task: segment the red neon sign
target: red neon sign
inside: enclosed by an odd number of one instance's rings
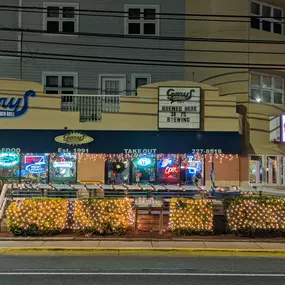
[[[164,171],[165,176],[166,175],[169,175],[178,174],[179,170],[180,169],[176,166],[172,167],[166,167]]]

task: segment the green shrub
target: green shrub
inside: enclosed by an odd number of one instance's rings
[[[33,198],[20,201],[15,201],[8,207],[7,212],[7,224],[8,230],[16,236],[36,236],[51,235],[60,232],[67,227],[68,207],[68,200],[60,199],[38,198]]]
[[[173,198],[170,202],[169,227],[171,231],[178,235],[193,235],[197,234],[204,235],[209,234],[213,232],[213,206],[211,201],[207,200],[197,200],[181,198]]]
[[[75,201],[74,214],[74,220],[73,229],[75,232],[87,234],[110,235],[120,235],[124,234],[132,223],[134,219],[134,215],[132,207],[132,201],[126,198],[124,199],[89,199],[79,200]]]
[[[227,225],[230,230],[237,233],[262,233],[285,232],[285,200],[280,198],[270,197],[265,197],[261,196],[259,197],[253,196],[255,197],[241,197],[228,199],[224,201],[224,205],[227,221]]]

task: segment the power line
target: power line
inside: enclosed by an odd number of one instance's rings
[[[176,18],[162,17],[158,15],[160,14],[155,14],[157,15],[153,20],[159,19],[160,20],[181,21],[187,21],[208,22],[226,22],[233,23],[231,22],[242,23],[249,23],[252,21],[248,20],[244,20],[226,19],[206,19],[197,18],[193,19],[185,18]],[[83,12],[76,12],[76,9],[73,15],[78,16],[101,17],[118,18],[127,18],[130,16],[126,15],[116,15],[112,14],[106,15],[108,14],[91,14]],[[0,8],[0,11],[13,12],[17,11],[15,10],[19,10],[22,12],[28,13],[43,14],[47,14],[47,10],[45,11],[38,11],[22,9],[19,6],[18,9],[2,8]],[[33,8],[34,7],[30,8],[33,9]],[[128,12],[123,12],[126,13]]]
[[[152,59],[131,58],[113,57],[92,56],[90,55],[80,55],[76,54],[76,55],[71,54],[53,53],[33,52],[32,54],[34,55],[47,56],[53,56],[74,58],[93,59],[116,61],[138,62],[139,63],[143,62],[154,63],[159,63],[172,64],[186,64],[190,64],[213,65],[237,66],[258,67],[274,67],[285,66],[285,62],[284,64],[271,64],[249,63],[227,62],[220,62],[198,61],[179,61],[175,60],[175,61],[170,60]],[[20,52],[16,51],[4,50],[0,49],[0,52],[5,53],[18,53]],[[32,53],[23,51],[20,53],[24,54],[30,54]]]
[[[161,12],[157,12],[156,15],[167,16],[189,17],[202,17],[223,18],[242,18],[246,19],[255,18],[263,18],[267,19],[272,18],[276,19],[276,17],[272,16],[266,16],[244,15],[222,14],[204,14],[198,13],[200,14],[188,13],[175,13],[167,12],[169,13]],[[74,9],[75,12],[85,12],[98,13],[107,14],[105,13],[114,14],[123,14],[127,16],[128,16],[128,11],[112,10],[89,9],[88,9]],[[26,9],[43,11],[47,11],[48,8],[44,7],[36,6],[26,6],[4,5],[0,5],[1,10],[3,8],[19,10]],[[144,12],[136,12],[136,14],[144,14]],[[278,19],[285,19],[285,17],[278,17]],[[55,1],[54,5],[58,4]]]
[[[136,65],[149,66],[156,66],[179,67],[191,67],[214,68],[243,69],[257,69],[280,70],[285,70],[285,64],[276,65],[272,64],[251,64],[233,63],[211,62],[179,62],[175,61],[155,60],[146,60],[140,59],[122,58],[100,57],[77,55],[58,54],[40,53],[35,53],[23,52],[20,55],[18,51],[0,50],[0,56],[9,57],[16,57],[38,59],[59,60],[63,61],[78,62],[98,62],[112,64]]]
[[[260,40],[237,39],[229,38],[231,39],[217,38],[213,38],[183,37],[179,37],[157,36],[133,35],[112,34],[102,33],[78,32],[69,33],[65,32],[56,32],[54,33],[50,33],[48,34],[69,35],[87,36],[92,37],[115,38],[134,39],[143,40],[170,41],[199,42],[222,43],[229,43],[246,44],[250,43],[255,44],[285,44],[285,41]],[[0,27],[0,31],[7,31],[32,33],[41,34],[47,34],[48,32],[44,30],[15,28]]]
[[[106,48],[123,49],[146,50],[166,51],[170,51],[177,52],[175,51],[188,52],[199,52],[218,53],[222,53],[245,54],[254,54],[275,55],[285,55],[285,52],[272,52],[252,51],[248,51],[228,50],[224,50],[202,49],[192,49],[174,48],[152,47],[130,46],[113,45],[93,44],[89,44],[85,43],[83,44],[79,43],[59,42],[53,42],[29,40],[23,40],[23,43],[32,43],[36,44],[53,45],[74,46],[83,47],[95,47]],[[21,42],[20,40],[16,39],[9,39],[3,38],[5,39],[0,39],[0,42],[17,42],[17,43]]]

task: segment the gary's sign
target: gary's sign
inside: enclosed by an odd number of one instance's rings
[[[167,92],[167,98],[171,103],[172,105],[175,102],[184,102],[188,101],[193,97],[195,93],[195,89],[191,89],[184,91],[178,91],[174,89],[169,89]]]
[[[159,87],[159,100],[158,123],[158,129],[193,129],[197,130],[200,129],[200,105],[201,89],[198,87]]]
[[[0,118],[15,118],[20,117],[24,115],[28,112],[29,108],[29,102],[30,98],[32,98],[36,97],[36,95],[35,91],[30,90],[25,93],[23,98],[7,97],[0,97]]]

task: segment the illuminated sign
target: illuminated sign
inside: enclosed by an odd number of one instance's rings
[[[166,167],[164,171],[164,174],[167,175],[171,175],[178,174],[179,172],[179,168],[175,166],[171,167]]]
[[[139,166],[145,167],[150,165],[151,163],[151,159],[147,158],[140,158],[137,163]]]
[[[76,159],[77,157],[77,155],[75,154],[70,153],[66,152],[62,152],[64,153],[60,153],[59,157],[62,159],[65,158],[72,159]],[[62,160],[60,161],[64,161],[66,160]]]
[[[200,129],[200,105],[201,89],[197,87],[159,87],[158,118],[158,129]]]
[[[53,167],[56,168],[72,168],[73,166],[73,162],[69,161],[55,161],[57,162],[53,162]]]
[[[41,174],[46,172],[46,167],[47,165],[45,156],[25,156],[25,170],[30,173],[33,174]]]
[[[78,145],[87,144],[93,142],[94,139],[84,134],[77,132],[72,132],[64,135],[58,136],[55,139],[56,142],[64,144],[73,145]]]
[[[7,168],[9,168],[18,165],[20,161],[20,158],[18,154],[17,153],[9,152],[3,152],[1,153],[0,154],[0,167]]]
[[[0,118],[13,118],[20,117],[24,115],[28,112],[29,105],[29,101],[30,97],[36,97],[36,95],[35,91],[29,90],[24,94],[24,98],[4,97],[0,97]]]
[[[173,162],[174,162],[172,158],[165,158],[162,160],[161,167],[164,168],[168,166],[173,164]]]

